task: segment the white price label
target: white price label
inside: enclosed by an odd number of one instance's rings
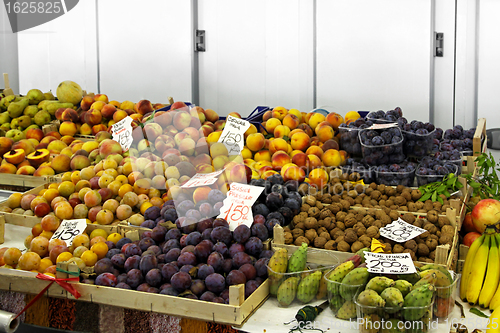
[[[381,236],[392,240],[398,242],[403,243],[416,237],[425,232],[427,230],[409,224],[400,218],[398,220],[394,221],[390,224],[387,225],[379,230]]]
[[[395,127],[399,126],[396,124],[398,123],[389,123],[385,124],[374,124],[371,126],[366,129],[383,129]]]
[[[65,241],[68,247],[72,246],[73,239],[84,232],[87,226],[86,219],[74,219],[70,220],[63,220],[58,228],[54,233],[50,240],[55,239],[59,239]]]
[[[224,144],[228,151],[228,155],[236,155],[240,154],[244,146],[244,134],[250,126],[249,122],[241,119],[230,116],[228,116],[226,120],[225,126],[218,141]]]
[[[238,183],[230,183],[230,190],[223,202],[223,206],[220,210],[220,215],[216,218],[224,218],[229,224],[230,230],[234,231],[235,228],[241,224],[246,224],[249,228],[253,222],[252,206],[265,188],[261,187]]]
[[[203,174],[196,174],[189,180],[184,184],[180,187],[183,188],[190,188],[202,186],[206,186],[214,184],[217,180],[217,178],[224,170],[225,169],[211,173]]]
[[[128,151],[133,142],[132,131],[133,130],[131,124],[133,120],[129,115],[127,117],[116,123],[112,125],[112,139],[118,142],[121,146],[124,151]]]
[[[391,254],[379,253],[365,252],[365,261],[367,265],[368,272],[372,273],[389,274],[407,274],[416,273],[416,269],[409,253],[403,253]]]

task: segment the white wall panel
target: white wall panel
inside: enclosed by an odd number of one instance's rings
[[[86,92],[97,91],[97,66],[95,1],[81,1],[72,10],[54,20],[33,28],[18,33],[20,93],[24,94],[33,87],[45,92],[51,90],[55,93],[58,84],[63,81],[70,80],[77,82]]]
[[[0,5],[0,74],[8,72],[10,85],[15,94],[19,92],[19,84],[18,61],[18,47],[17,34],[12,33],[12,31],[4,5]],[[0,87],[4,87],[3,80],[3,75],[0,81]]]
[[[350,110],[388,110],[400,105],[407,119],[429,120],[431,48],[432,0],[377,0],[317,0],[317,106],[329,105],[345,113]]]
[[[206,52],[199,53],[200,91],[200,105],[205,108],[211,108],[223,116],[235,110],[244,116],[249,114],[256,106],[265,105],[273,107],[278,105],[303,111],[312,110],[313,103],[313,2],[309,0],[271,0],[243,1],[221,0],[200,0],[199,5],[199,18],[198,29],[206,30]]]
[[[98,0],[98,7],[99,55],[100,77],[100,91],[108,95],[109,99],[138,101],[142,99],[147,99],[153,102],[168,102],[167,97],[171,96],[177,101],[191,101],[191,60],[193,47],[192,34],[191,1],[163,0],[145,0],[140,2],[133,0]]]
[[[496,0],[481,0],[479,8],[480,9],[479,18],[479,41],[478,64],[478,118],[487,118],[487,128],[500,128],[500,99],[499,95],[500,87],[500,44],[498,39],[500,32],[500,22],[498,18],[498,13],[500,13],[500,2]]]

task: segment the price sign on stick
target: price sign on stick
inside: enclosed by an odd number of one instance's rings
[[[379,253],[365,252],[365,260],[368,268],[368,272],[372,273],[389,274],[407,274],[416,273],[416,269],[409,253],[403,253],[391,254]]]
[[[228,116],[226,120],[226,124],[218,141],[224,144],[228,151],[228,155],[236,155],[240,154],[243,148],[244,144],[244,134],[250,126],[249,122],[241,119],[230,116]]]
[[[116,123],[112,127],[112,139],[118,142],[121,146],[124,151],[128,151],[133,142],[132,131],[133,130],[131,124],[133,120],[131,117],[127,116],[127,117]]]
[[[217,178],[224,170],[225,169],[211,173],[205,174],[195,174],[191,179],[181,186],[181,188],[190,188],[202,186],[208,186],[214,184],[217,180]]]
[[[418,236],[427,230],[409,224],[400,218],[398,220],[394,221],[390,224],[387,225],[379,230],[381,236],[392,240],[398,242],[403,243]]]
[[[230,183],[230,190],[223,202],[223,206],[220,210],[219,218],[225,219],[229,224],[230,230],[234,231],[237,226],[241,224],[246,224],[249,228],[253,222],[252,206],[265,188],[261,187],[237,183]]]
[[[60,239],[65,241],[68,247],[72,245],[73,239],[84,232],[87,226],[86,219],[73,219],[71,220],[63,220],[58,228],[54,233],[51,239]]]

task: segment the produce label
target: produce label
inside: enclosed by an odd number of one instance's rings
[[[224,218],[229,224],[230,230],[234,231],[235,228],[241,224],[245,224],[250,228],[253,222],[252,206],[265,188],[261,187],[238,183],[230,183],[230,190],[223,202],[223,206],[220,210],[220,215],[216,218]]]
[[[228,151],[228,155],[236,155],[240,154],[243,148],[244,144],[244,134],[250,126],[249,122],[241,119],[230,116],[228,116],[226,120],[226,124],[218,141],[224,144]]]
[[[400,218],[398,220],[394,221],[390,224],[386,225],[386,226],[379,229],[380,235],[384,237],[392,240],[398,242],[403,243],[416,237],[425,232],[427,230],[409,224]]]
[[[68,247],[72,246],[73,239],[84,232],[87,226],[86,219],[74,219],[70,220],[63,220],[58,228],[53,235],[50,240],[55,239],[60,239],[65,241]]]
[[[368,272],[372,273],[389,274],[407,274],[416,273],[416,269],[409,253],[403,253],[391,254],[379,253],[365,252],[365,261],[367,265]]]
[[[394,127],[398,126],[397,125],[396,123],[390,123],[386,124],[374,124],[371,126],[367,128],[369,129],[384,129]]]
[[[224,170],[225,169],[211,173],[203,174],[195,174],[191,179],[181,186],[181,188],[190,188],[202,186],[208,186],[214,184],[217,180],[217,178]]]
[[[130,116],[126,117],[112,126],[112,139],[118,142],[121,146],[124,152],[128,150],[132,144],[133,140],[132,133],[132,128],[131,124],[133,120]]]

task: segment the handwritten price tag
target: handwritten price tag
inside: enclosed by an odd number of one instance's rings
[[[191,188],[195,187],[212,185],[213,184],[217,181],[217,178],[224,170],[225,169],[211,173],[203,174],[195,174],[191,179],[181,186],[181,188]]]
[[[427,230],[409,224],[400,218],[398,220],[394,221],[390,224],[389,224],[384,227],[380,228],[380,235],[384,237],[392,240],[398,242],[403,243],[416,237],[425,232]]]
[[[51,238],[51,239],[60,239],[65,241],[68,247],[72,245],[73,239],[84,232],[87,226],[86,219],[73,219],[71,220],[63,220],[60,225]]]
[[[229,224],[230,230],[234,231],[235,228],[241,224],[246,224],[249,228],[253,222],[252,206],[265,188],[261,187],[237,183],[230,183],[230,190],[227,194],[227,198],[223,202],[223,206],[220,211],[221,212],[218,218],[224,218]]]
[[[389,123],[385,124],[374,124],[371,126],[367,128],[369,129],[384,129],[398,126],[397,123]]]
[[[391,274],[407,274],[416,273],[416,269],[409,253],[403,253],[391,254],[379,253],[365,252],[365,260],[368,268],[368,272],[372,273]]]
[[[229,155],[236,155],[240,154],[243,148],[244,144],[244,134],[250,126],[249,122],[241,119],[230,116],[228,116],[226,120],[226,124],[218,141],[222,143],[226,146]]]
[[[123,151],[128,151],[128,150],[132,144],[133,140],[132,133],[132,128],[131,124],[133,120],[131,117],[127,116],[127,117],[116,123],[112,127],[112,139],[120,143],[121,147],[122,147]]]

